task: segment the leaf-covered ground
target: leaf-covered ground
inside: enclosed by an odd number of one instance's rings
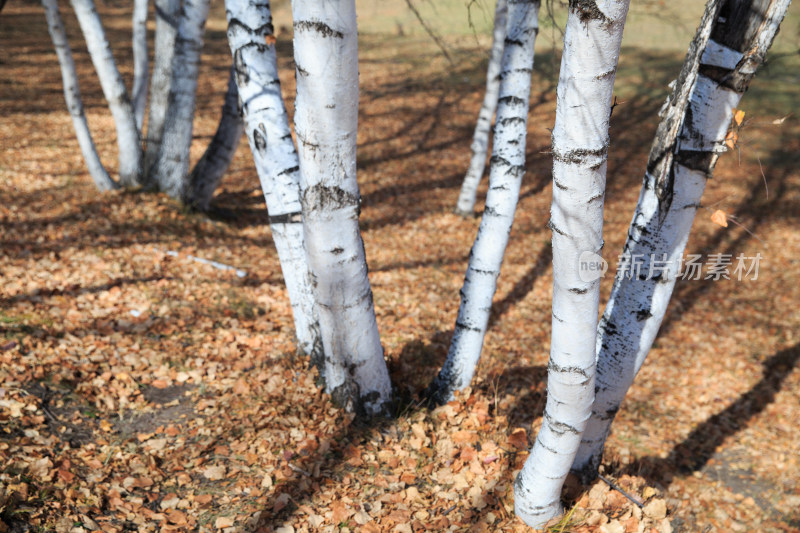
[[[485,40],[451,38],[453,66],[425,38],[367,34],[362,39],[359,175],[364,203],[361,219],[383,343],[400,402],[395,420],[365,425],[338,411],[315,384],[315,374],[294,352],[290,310],[267,224],[267,215],[247,146],[243,143],[215,204],[236,218],[214,220],[185,212],[161,195],[120,192],[98,195],[85,170],[63,101],[60,76],[38,5],[11,1],[0,16],[0,214],[0,531],[243,531],[526,531],[513,514],[512,484],[540,424],[545,397],[550,320],[549,131],[553,121],[557,57],[545,48],[537,59],[528,146],[528,167],[481,364],[472,390],[434,411],[420,405],[418,396],[442,363],[452,331],[466,259],[480,219],[464,220],[450,213],[469,157],[468,146],[482,92]],[[681,531],[800,531],[800,390],[799,233],[800,196],[797,58],[778,56],[744,101],[746,117],[736,150],[722,159],[709,186],[687,251],[695,254],[762,254],[757,280],[680,281],[659,339],[617,418],[603,464],[603,477],[642,504],[643,509],[603,480],[585,488],[571,482],[564,494],[569,515],[550,531],[652,532]],[[635,204],[657,111],[679,66],[681,54],[628,47],[618,77],[619,106],[614,109],[605,238],[613,270]],[[229,60],[219,5],[211,21],[201,78],[193,158],[198,158],[216,126]],[[115,169],[115,132],[73,20],[68,19],[90,122],[104,161]],[[125,74],[130,80],[129,13],[107,6],[102,9]],[[286,97],[293,99],[290,37],[285,29],[277,37]],[[244,270],[244,277],[194,261],[197,256]],[[738,218],[725,229],[709,220],[717,208]],[[796,19],[781,34],[796,40]],[[612,279],[602,282],[605,299]]]

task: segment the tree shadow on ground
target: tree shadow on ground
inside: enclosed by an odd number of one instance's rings
[[[784,381],[795,369],[800,359],[800,343],[775,353],[763,362],[763,376],[754,386],[726,408],[700,424],[690,433],[684,441],[674,447],[666,458],[648,456],[637,460],[622,469],[620,474],[642,475],[651,483],[656,483],[668,486],[676,474],[681,477],[685,477],[704,468],[720,446],[729,438],[746,427],[749,421],[764,411],[774,400]]]

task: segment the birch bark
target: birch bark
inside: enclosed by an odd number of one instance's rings
[[[220,121],[217,129],[208,147],[189,175],[187,187],[182,201],[186,205],[204,212],[208,211],[212,197],[229,166],[239,144],[244,128],[239,102],[239,96],[232,66],[224,99]]]
[[[147,45],[147,20],[149,0],[134,0],[132,40],[134,71],[132,94],[134,113],[137,128],[141,135],[147,100],[147,93],[149,69],[149,63]]]
[[[550,360],[548,366],[548,394],[542,425],[531,452],[515,483],[515,512],[524,522],[533,527],[540,527],[561,512],[560,492],[577,450],[594,398],[595,342],[599,301],[599,278],[580,271],[580,263],[600,252],[603,244],[602,234],[606,165],[609,142],[608,129],[612,94],[622,35],[629,2],[613,0],[571,0],[569,8],[557,95],[556,123],[553,132],[553,195],[550,226],[552,230],[553,264],[553,312]]]
[[[439,374],[425,393],[434,401],[442,404],[452,399],[453,392],[469,385],[475,372],[488,324],[493,299],[519,196],[520,187],[525,169],[527,123],[534,55],[534,44],[538,29],[538,12],[541,3],[537,0],[508,0],[508,30],[502,58],[502,70],[497,76],[500,81],[496,123],[486,205],[476,239],[471,251],[461,295],[461,302],[447,358]]]
[[[170,89],[171,76],[180,9],[180,0],[154,0],[156,21],[154,52],[154,62],[150,87],[150,104],[148,118],[144,169],[147,174],[145,178],[146,187],[153,188],[157,185],[153,183],[150,171],[158,156],[162,140]]]
[[[297,91],[295,121],[300,167],[302,208],[305,240],[324,352],[324,372],[325,386],[335,402],[350,410],[370,416],[388,413],[392,390],[378,331],[363,244],[358,224],[360,197],[356,176],[356,138],[358,103],[358,57],[355,0],[333,0],[326,2],[311,0],[293,0],[292,5],[294,25],[294,50],[297,73]]]
[[[210,0],[184,0],[176,37],[168,101],[163,133],[158,154],[151,171],[151,179],[158,184],[159,189],[175,199],[182,199],[187,180],[196,98],[198,73],[206,20],[208,16]]]
[[[141,176],[142,152],[141,139],[136,124],[132,105],[123,81],[115,62],[98,13],[93,0],[70,0],[84,36],[91,59],[99,78],[103,92],[115,122],[119,152],[119,166],[120,184],[127,187],[134,187],[140,185]]]
[[[116,189],[117,185],[109,175],[101,162],[91,135],[85,115],[77,75],[73,58],[59,10],[57,0],[42,0],[48,25],[48,29],[55,48],[61,69],[64,94],[82,154],[94,183],[100,191]]]
[[[281,92],[274,44],[269,44],[274,31],[268,1],[262,0],[257,3],[246,0],[225,0],[228,23],[228,38],[233,57],[234,80],[240,95],[247,134],[266,201],[272,234],[277,250],[292,307],[299,348],[311,357],[313,363],[319,365],[322,349],[317,322],[314,316],[313,299],[304,244],[299,179],[299,164]]]
[[[500,83],[508,14],[508,0],[497,0],[494,21],[493,39],[487,71],[485,96],[479,113],[471,147],[472,155],[468,169],[463,181],[457,202],[455,213],[465,217],[473,216],[477,190],[484,171],[493,117],[497,108]]]
[[[708,5],[672,94],[668,100],[653,143],[639,199],[621,258],[622,264],[638,265],[638,273],[632,268],[618,270],[611,295],[597,331],[597,371],[596,400],[572,469],[586,481],[596,477],[604,446],[613,419],[652,345],[662,321],[680,269],[682,255],[707,181],[720,154],[726,150],[724,141],[733,113],[773,40],[791,0],[712,0]]]

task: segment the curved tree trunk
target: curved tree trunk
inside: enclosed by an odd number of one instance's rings
[[[109,175],[101,162],[91,135],[85,116],[74,62],[58,7],[57,0],[42,0],[48,24],[48,28],[56,51],[61,69],[64,94],[82,154],[94,183],[100,191],[116,189],[117,185]]]
[[[293,0],[292,5],[294,24],[294,50],[297,73],[297,92],[295,121],[301,176],[301,197],[305,240],[324,351],[324,374],[326,391],[331,393],[334,401],[348,409],[368,415],[386,414],[391,402],[392,389],[378,332],[363,243],[358,224],[360,197],[356,176],[356,138],[358,103],[358,57],[355,0],[332,0],[328,2],[313,0]]]
[[[230,74],[219,124],[214,136],[205,152],[188,177],[188,181],[182,201],[186,205],[204,212],[208,211],[213,196],[230,164],[238,146],[244,129],[244,125],[239,104],[239,95],[234,77],[234,66],[230,70]]]
[[[156,22],[154,52],[154,63],[150,86],[150,104],[148,117],[144,171],[146,172],[145,183],[147,187],[153,188],[157,186],[153,181],[150,175],[150,171],[157,158],[160,149],[167,109],[172,71],[172,60],[174,56],[175,44],[180,13],[180,0],[155,0],[155,10]]]
[[[493,299],[519,196],[520,187],[525,170],[527,122],[534,54],[534,44],[538,29],[538,12],[541,3],[537,0],[511,0],[508,12],[508,33],[502,59],[502,71],[497,76],[500,82],[496,124],[486,206],[475,242],[472,248],[461,294],[461,302],[447,358],[439,374],[426,392],[431,399],[439,404],[452,400],[453,392],[469,385],[475,372],[488,324]]]
[[[541,527],[561,512],[560,492],[576,453],[594,398],[595,342],[599,301],[599,277],[580,270],[580,263],[595,257],[601,252],[606,165],[609,142],[608,131],[612,93],[628,1],[570,1],[557,94],[556,122],[553,132],[553,195],[550,226],[552,230],[553,264],[553,311],[550,360],[548,366],[548,395],[542,425],[529,457],[515,482],[515,511],[520,518],[532,527]]]
[[[147,100],[147,93],[149,69],[149,64],[147,44],[147,20],[149,0],[134,0],[132,41],[133,52],[134,74],[132,93],[132,100],[137,128],[141,135]]]
[[[455,209],[455,213],[465,217],[473,216],[477,190],[485,167],[492,122],[498,103],[498,92],[500,87],[501,71],[506,31],[508,8],[507,0],[497,0],[494,21],[493,39],[487,71],[485,96],[479,113],[471,147],[472,155],[468,169],[463,181]]]
[[[119,164],[120,184],[127,187],[140,186],[142,157],[141,138],[136,124],[132,105],[122,78],[118,70],[93,0],[70,0],[79,23],[104,94],[115,122],[119,152]]]
[[[268,3],[264,0],[256,4],[246,0],[226,0],[228,23],[228,37],[233,57],[234,88],[238,85],[248,138],[266,201],[272,234],[277,250],[292,307],[299,349],[311,356],[312,363],[319,364],[322,349],[317,322],[314,317],[313,299],[304,244],[299,182],[299,164],[281,91],[274,45],[269,43],[273,34],[271,14]]]
[[[184,0],[175,45],[169,95],[163,133],[158,154],[150,173],[150,179],[157,184],[160,191],[165,192],[172,198],[181,199],[187,182],[196,98],[197,82],[206,20],[209,10],[210,0]]]
[[[681,259],[706,182],[711,176],[719,154],[725,151],[725,138],[733,113],[757,68],[763,61],[789,4],[789,0],[716,0],[709,3],[667,106],[653,143],[639,200],[620,261],[641,258],[640,275],[634,279],[626,270],[618,272],[607,307],[599,325],[597,336],[598,353],[596,399],[573,469],[586,481],[596,477],[606,439],[615,414],[649,351],[659,329],[680,270]]]

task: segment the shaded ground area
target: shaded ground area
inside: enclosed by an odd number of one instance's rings
[[[453,40],[453,66],[424,38],[366,34],[362,39],[359,175],[363,198],[362,223],[380,329],[394,383],[403,402],[395,420],[364,426],[336,410],[315,385],[315,375],[294,354],[290,309],[270,239],[263,199],[245,142],[214,203],[236,218],[223,221],[187,214],[163,196],[120,192],[98,195],[86,174],[65,108],[56,64],[37,3],[20,1],[7,4],[0,16],[0,47],[15,51],[0,58],[0,339],[0,531],[116,531],[525,531],[513,515],[512,482],[541,423],[550,332],[550,132],[554,115],[558,54],[545,48],[537,59],[522,197],[497,293],[483,357],[473,389],[436,411],[423,408],[417,398],[444,360],[454,323],[467,256],[480,220],[452,216],[483,86],[485,41]],[[798,367],[800,272],[800,176],[796,167],[800,130],[794,112],[800,97],[796,76],[800,60],[788,53],[775,59],[745,99],[746,121],[737,150],[721,159],[687,247],[690,253],[762,256],[757,280],[680,281],[662,334],[616,420],[603,465],[604,476],[644,505],[644,511],[602,480],[589,487],[570,486],[564,501],[573,511],[554,531],[800,531],[800,371]],[[628,47],[618,74],[619,105],[613,112],[605,234],[607,255],[614,269],[635,202],[657,113],[682,54]],[[230,63],[220,6],[209,24],[208,53],[202,67],[193,157],[198,159],[215,128]],[[89,119],[104,162],[115,169],[115,133],[73,21],[68,18]],[[115,2],[102,7],[118,58],[129,57],[129,13]],[[278,33],[281,73],[289,106],[294,92],[289,30]],[[244,278],[191,261],[190,254],[246,270]],[[736,215],[741,226],[719,227],[708,219],[715,208]],[[794,18],[781,35],[797,39]],[[601,286],[606,299],[611,279]]]

